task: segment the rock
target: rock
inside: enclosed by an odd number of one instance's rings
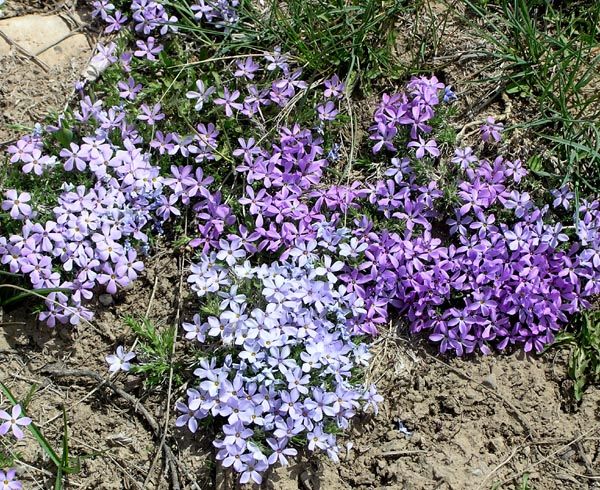
[[[114,301],[112,295],[108,294],[104,293],[106,294],[100,294],[98,298],[100,303],[104,306],[110,306]]]
[[[494,390],[497,390],[497,382],[494,374],[492,373],[491,373],[483,379],[482,382],[483,385],[488,387]]]
[[[82,52],[92,52],[84,34],[71,32],[71,26],[60,16],[26,15],[21,17],[13,17],[0,20],[0,30],[13,42],[24,49],[50,67],[70,64],[71,60],[80,56]],[[4,39],[0,37],[0,56],[8,55],[15,48]]]

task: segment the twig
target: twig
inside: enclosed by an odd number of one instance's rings
[[[548,460],[547,463],[552,466],[561,470],[574,477],[576,477],[591,480],[596,480],[600,481],[600,474],[594,475],[593,473],[592,475],[579,473],[575,471],[568,467],[563,466],[559,463],[551,462],[553,461]]]
[[[19,51],[41,67],[46,72],[50,71],[50,67],[34,55],[14,41],[7,35],[2,31],[0,29],[0,35],[8,44],[13,46]]]
[[[157,288],[158,280],[158,275],[156,275],[154,280],[153,287],[149,301],[145,314],[145,318],[148,320],[151,309],[152,306],[154,301]]]
[[[58,45],[67,39],[77,34],[81,29],[81,27],[78,27],[62,37],[53,43],[49,45],[44,47],[40,50],[33,54],[32,56],[37,57],[52,48]]]
[[[594,475],[594,471],[592,467],[591,463],[587,455],[584,450],[583,446],[579,440],[576,444],[576,448],[586,468],[587,473],[590,475]]]
[[[391,457],[404,456],[429,453],[431,451],[423,450],[396,450],[392,451],[389,451],[379,454],[383,457]]]
[[[49,366],[41,369],[41,373],[51,376],[64,377],[86,377],[91,378],[102,384],[119,396],[133,405],[134,411],[138,412],[146,421],[157,438],[161,437],[161,432],[159,424],[138,399],[123,390],[98,374],[89,370],[67,370]],[[177,468],[177,461],[172,451],[168,445],[162,443],[161,447],[168,465],[171,472],[172,488],[175,490],[180,490]]]

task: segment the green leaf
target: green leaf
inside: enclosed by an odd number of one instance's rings
[[[63,148],[68,148],[74,138],[74,132],[70,129],[65,127],[61,127],[60,129],[53,134],[54,138],[60,143]]]

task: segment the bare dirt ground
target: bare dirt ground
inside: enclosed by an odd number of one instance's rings
[[[600,389],[590,388],[579,407],[571,402],[563,351],[539,358],[514,355],[445,360],[431,355],[426,347],[391,326],[375,343],[375,360],[370,375],[386,399],[379,415],[359,418],[347,438],[341,440],[342,456],[339,466],[318,457],[300,458],[296,465],[273,472],[262,488],[274,490],[403,489],[600,489]],[[143,278],[108,307],[99,307],[97,317],[88,325],[50,330],[38,324],[27,308],[4,313],[0,318],[0,379],[21,399],[35,386],[28,412],[57,449],[63,433],[62,407],[67,413],[71,457],[81,456],[81,471],[68,477],[67,489],[177,489],[164,467],[169,464],[161,450],[165,426],[170,429],[163,442],[172,450],[182,489],[235,489],[230,478],[215,467],[207,435],[185,436],[174,428],[173,402],[184,390],[177,391],[166,401],[163,388],[149,392],[133,377],[108,378],[104,357],[125,341],[130,346],[134,337],[122,321],[124,315],[148,316],[156,325],[173,325],[178,302],[176,258],[166,252],[152,259]],[[13,46],[3,55],[0,43],[0,143],[20,134],[7,124],[31,125],[51,110],[61,110],[91,51],[69,56],[49,71]],[[469,83],[482,67],[475,61],[458,57],[439,72],[465,94],[460,107],[465,111],[478,105],[494,87]],[[17,447],[24,463],[18,467],[28,489],[52,489],[52,465],[30,438]],[[7,16],[46,13],[58,9],[63,2],[8,2]],[[498,113],[516,117],[496,95],[490,104],[480,109],[477,117]],[[444,61],[452,55],[453,46],[449,44],[435,55]],[[43,48],[30,45],[26,48],[33,55]],[[461,38],[477,49],[477,39]],[[36,56],[49,65],[54,58],[42,59],[43,52]],[[447,36],[457,36],[450,28]]]

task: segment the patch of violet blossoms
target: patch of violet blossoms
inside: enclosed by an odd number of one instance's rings
[[[317,249],[307,258],[301,250],[292,249],[291,260],[253,267],[245,258],[245,254],[232,254],[231,249],[238,250],[235,239],[223,244],[220,253],[203,254],[198,262],[192,265],[188,282],[204,303],[216,305],[213,315],[196,315],[191,323],[183,323],[187,338],[210,347],[215,356],[203,360],[194,373],[198,380],[196,386],[187,391],[187,400],[176,403],[181,414],[176,423],[195,433],[199,421],[206,418],[222,421],[222,436],[213,442],[217,450],[217,459],[240,474],[240,483],[263,481],[261,474],[273,464],[287,464],[287,458],[297,453],[293,440],[304,439],[310,451],[321,450],[337,461],[338,449],[334,428],[345,429],[356,412],[371,406],[375,409],[382,399],[373,388],[365,388],[353,379],[353,369],[367,366],[370,356],[367,345],[357,340],[346,327],[346,319],[362,309],[360,298],[343,286],[319,264],[331,264],[329,255],[317,255]]]

